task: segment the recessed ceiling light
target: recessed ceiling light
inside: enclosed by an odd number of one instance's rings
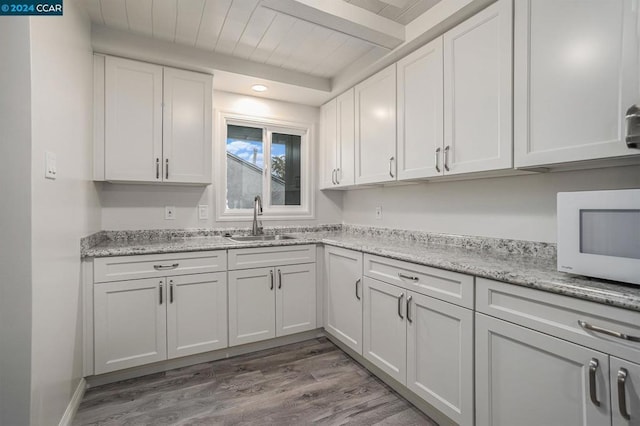
[[[261,84],[257,84],[252,86],[252,90],[258,92],[264,92],[268,90],[267,86]]]

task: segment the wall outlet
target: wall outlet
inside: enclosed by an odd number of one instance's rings
[[[199,220],[207,220],[209,216],[208,209],[208,205],[199,205],[198,208],[198,214]]]
[[[55,180],[57,172],[57,164],[56,155],[51,152],[45,152],[45,178]]]
[[[382,218],[382,208],[381,206],[377,206],[375,209],[375,216],[376,220],[381,220]]]
[[[173,206],[165,206],[165,220],[173,220],[176,218],[175,211],[175,207]]]

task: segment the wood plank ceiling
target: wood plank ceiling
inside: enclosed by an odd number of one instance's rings
[[[85,0],[84,4],[93,23],[182,45],[192,46],[207,51],[225,54],[260,63],[326,78],[332,78],[349,65],[363,57],[376,59],[383,56],[388,50],[355,37],[263,7],[260,0]],[[434,5],[440,0],[343,0],[366,10],[405,25]]]

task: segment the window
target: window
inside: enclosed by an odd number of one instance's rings
[[[223,128],[219,144],[221,161],[219,170],[224,170],[223,180],[225,191],[220,191],[218,202],[218,219],[234,220],[252,215],[255,196],[260,195],[263,202],[263,218],[312,218],[310,187],[308,127],[278,122],[260,122],[246,118],[225,115],[219,120]]]

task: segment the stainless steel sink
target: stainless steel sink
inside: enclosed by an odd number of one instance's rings
[[[263,241],[270,241],[285,240],[294,239],[296,238],[291,236],[285,235],[258,235],[256,236],[236,236],[226,237],[230,240],[236,242],[242,242]]]

